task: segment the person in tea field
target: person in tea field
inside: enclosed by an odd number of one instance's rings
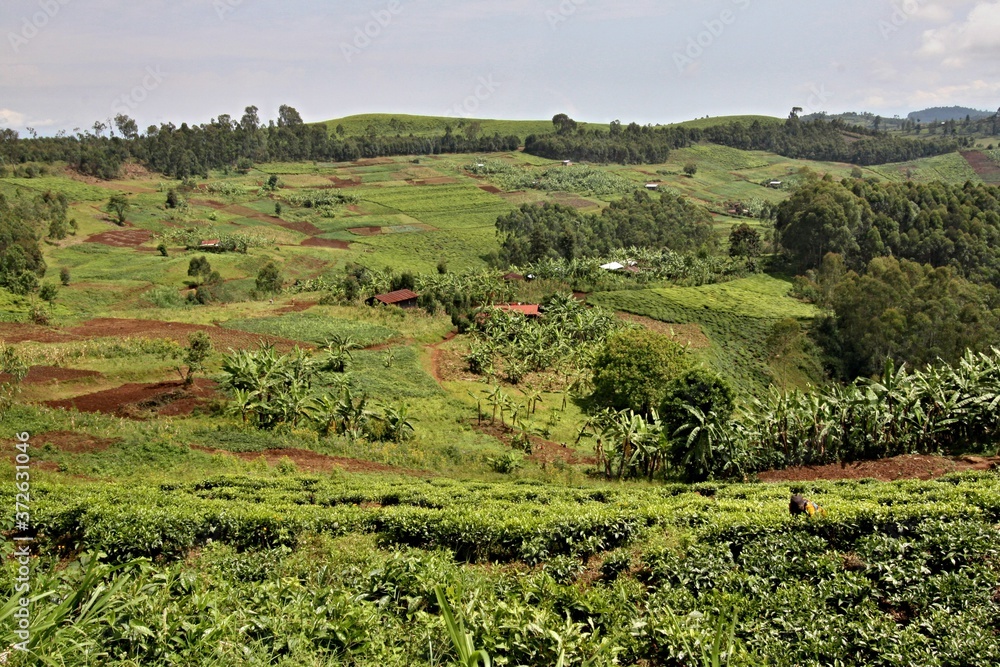
[[[803,497],[801,494],[793,493],[790,499],[789,508],[790,513],[794,516],[802,514],[805,514],[811,517],[818,515],[825,515],[825,510],[816,503]]]

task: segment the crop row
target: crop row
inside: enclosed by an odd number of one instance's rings
[[[178,558],[196,546],[219,541],[241,549],[293,545],[306,533],[375,533],[384,544],[450,549],[460,561],[540,562],[559,555],[584,557],[626,545],[647,531],[690,533],[705,539],[739,546],[765,535],[796,531],[818,536],[846,550],[866,535],[911,529],[926,521],[974,520],[986,523],[1000,522],[1000,477],[990,474],[962,474],[941,481],[867,485],[862,483],[814,485],[810,494],[828,510],[825,518],[807,523],[788,516],[786,487],[739,485],[690,491],[680,487],[614,490],[558,489],[510,484],[470,484],[389,480],[379,483],[306,478],[265,481],[236,477],[171,487],[94,485],[85,487],[36,484],[34,520],[41,544],[60,554],[80,548],[102,550],[118,561],[140,556]]]

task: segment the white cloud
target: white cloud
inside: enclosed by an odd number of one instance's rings
[[[978,1],[965,18],[924,32],[920,51],[922,55],[941,59],[948,66],[959,66],[964,63],[964,58],[973,57],[994,57],[1000,53],[1000,0]]]
[[[27,115],[5,108],[0,110],[0,125],[7,126],[24,126]]]

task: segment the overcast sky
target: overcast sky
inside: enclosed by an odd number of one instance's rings
[[[812,111],[870,111],[890,116],[929,106],[957,104],[992,110],[1000,105],[1000,0],[833,0],[372,0],[1,0],[0,19],[0,127],[35,127],[41,134],[91,127],[95,121],[126,112],[143,128],[163,121],[201,123],[225,113],[240,118],[246,105],[258,105],[262,119],[275,118],[280,104],[291,104],[310,122],[358,113],[381,112],[538,120],[564,111],[580,121],[660,123],[740,112],[785,116],[793,105]]]

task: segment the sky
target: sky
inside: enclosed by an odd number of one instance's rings
[[[488,118],[544,119],[563,112],[581,121],[659,123],[730,114],[786,115],[794,105],[810,112],[868,111],[889,117],[930,106],[960,105],[992,110],[1000,106],[1000,0],[373,0],[4,0],[0,6],[0,126],[24,132],[30,126],[42,135],[87,128],[123,112],[143,127],[164,122],[200,124],[226,113],[238,119],[249,104],[259,107],[261,119],[274,119],[281,104],[294,106],[308,123],[365,112]]]

